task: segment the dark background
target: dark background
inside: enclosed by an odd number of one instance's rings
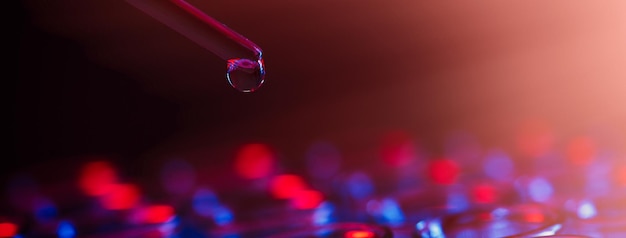
[[[74,40],[48,32],[33,22],[33,14],[22,5],[17,9],[19,13],[19,40],[16,46],[19,53],[16,59],[18,64],[16,77],[11,77],[14,84],[14,101],[15,111],[13,125],[15,158],[4,160],[7,166],[2,166],[3,178],[15,172],[33,167],[45,165],[51,170],[62,169],[67,158],[75,159],[81,156],[95,154],[109,154],[116,157],[133,158],[159,143],[165,138],[172,135],[176,129],[179,106],[170,100],[145,92],[138,83],[122,73],[102,66],[92,61],[86,56],[83,48]]]
[[[256,93],[244,94],[231,88],[224,77],[225,62],[123,1],[22,1],[18,8],[17,76],[11,78],[14,93],[13,156],[3,159],[2,178],[29,171],[45,178],[67,179],[74,168],[91,156],[103,155],[115,160],[131,178],[150,179],[161,160],[175,155],[221,167],[232,159],[232,149],[243,143],[260,140],[279,149],[285,164],[301,168],[303,152],[311,142],[320,139],[332,141],[346,151],[362,151],[345,157],[355,165],[375,159],[376,155],[362,156],[388,130],[402,130],[416,136],[434,155],[439,154],[445,137],[457,131],[466,131],[476,136],[487,147],[510,147],[518,125],[530,117],[546,120],[564,135],[584,133],[590,127],[602,127],[621,134],[624,130],[626,89],[624,63],[625,49],[624,4],[618,1],[604,4],[542,2],[512,3],[441,3],[405,1],[239,1],[191,2],[264,48],[268,82]]]

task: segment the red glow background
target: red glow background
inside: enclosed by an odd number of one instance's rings
[[[38,178],[55,183],[73,179],[84,162],[93,161],[93,155],[104,156],[119,167],[121,175],[138,182],[146,193],[159,193],[152,183],[164,161],[176,157],[201,165],[203,180],[233,178],[222,168],[236,166],[243,177],[254,178],[267,176],[271,163],[279,162],[297,172],[305,171],[304,151],[315,140],[328,140],[344,151],[344,166],[356,167],[376,164],[381,155],[393,164],[402,165],[402,156],[419,156],[420,151],[397,151],[405,140],[416,137],[420,145],[435,156],[443,154],[445,138],[460,131],[474,135],[484,146],[503,148],[525,158],[540,156],[547,148],[561,147],[573,163],[584,167],[596,147],[588,138],[590,132],[601,132],[626,140],[626,2],[527,1],[445,2],[396,0],[382,1],[189,1],[201,9],[263,47],[267,69],[266,84],[256,92],[247,95],[230,88],[224,76],[226,63],[123,1],[46,1],[24,0],[19,7],[17,77],[11,77],[13,93],[13,156],[5,157],[0,173],[3,182],[11,176],[32,171]],[[441,183],[453,183],[456,176],[433,168],[431,177]],[[477,201],[493,201],[492,187],[476,187]],[[241,184],[233,181],[227,184],[216,184],[217,189],[237,189]],[[615,140],[613,147],[624,153],[626,148],[625,140]],[[428,166],[449,168],[458,166],[441,160]],[[262,163],[268,171],[248,168],[250,163]],[[305,190],[315,195],[312,199],[319,199],[317,190]],[[310,200],[301,200],[300,206],[309,206]],[[280,197],[289,191],[276,190]],[[253,147],[241,150],[242,145]]]

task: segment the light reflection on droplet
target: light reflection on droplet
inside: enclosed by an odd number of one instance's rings
[[[252,92],[256,90],[264,83],[265,73],[265,67],[264,63],[262,59],[256,60],[247,59],[243,58],[237,58],[228,60],[227,67],[227,73],[226,75],[229,83],[236,89],[242,92]]]

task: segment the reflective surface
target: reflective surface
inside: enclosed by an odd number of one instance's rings
[[[472,210],[456,214],[448,215],[432,219],[427,219],[416,224],[416,231],[419,237],[528,237],[553,235],[561,229],[564,219],[556,212],[537,204],[519,204],[511,207],[500,207],[489,209]]]

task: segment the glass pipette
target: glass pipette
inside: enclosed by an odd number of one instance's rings
[[[263,84],[265,76],[265,67],[262,55],[262,51],[260,47],[245,37],[234,31],[187,2],[183,0],[125,0],[138,9],[139,9],[221,58],[227,61],[227,71],[226,76],[230,84],[235,88],[243,92],[251,92],[256,90]]]

